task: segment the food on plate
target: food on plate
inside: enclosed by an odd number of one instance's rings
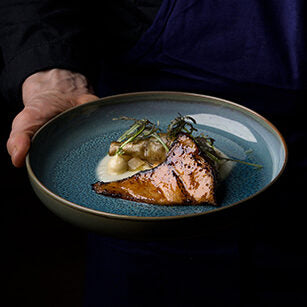
[[[194,140],[189,136],[181,133],[173,143],[166,157],[166,160],[154,168],[139,172],[132,176],[121,180],[110,182],[98,182],[93,185],[93,189],[99,194],[107,196],[118,197],[124,199],[162,205],[176,205],[189,204],[194,205],[206,203],[212,205],[217,205],[215,193],[216,187],[216,176],[214,167],[205,159]]]
[[[234,162],[241,162],[231,159],[215,148],[213,139],[202,134],[196,136],[192,134],[198,130],[194,127],[195,121],[191,116],[184,116],[180,115],[168,124],[167,132],[162,132],[157,122],[157,126],[146,119],[138,120],[125,117],[121,117],[122,120],[133,120],[134,124],[115,142],[110,143],[109,153],[99,164],[97,171],[100,180],[92,185],[93,190],[98,194],[140,202],[161,205],[195,205],[206,204],[217,206],[216,193],[219,181],[225,179],[230,171]],[[253,166],[259,165],[242,162]]]
[[[127,143],[124,147],[124,157],[126,156],[136,158],[152,165],[158,164],[164,161],[166,157],[167,149],[165,149],[165,146],[170,147],[175,138],[169,136],[165,133],[160,133],[159,136],[162,142],[158,141],[155,137],[152,136],[148,138],[143,139],[139,139],[133,142]],[[110,156],[115,156],[120,147],[122,143],[117,141],[110,144],[109,153]]]

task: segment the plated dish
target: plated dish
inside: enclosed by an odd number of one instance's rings
[[[281,174],[286,164],[287,156],[287,148],[282,136],[274,126],[260,115],[237,104],[214,97],[187,93],[169,92],[145,92],[112,96],[71,109],[53,119],[38,131],[34,138],[26,163],[32,185],[38,196],[46,206],[59,216],[79,226],[111,234],[129,232],[137,235],[142,228],[143,233],[157,233],[157,223],[170,221],[189,221],[196,217],[202,222],[208,215],[232,209],[236,205],[244,203],[269,187]],[[182,206],[160,206],[143,202],[102,196],[93,192],[91,184],[100,181],[97,168],[103,157],[107,156],[111,142],[117,140],[127,129],[127,123],[123,121],[114,122],[114,118],[124,115],[133,118],[150,118],[154,123],[158,121],[162,130],[166,130],[169,123],[179,114],[190,116],[196,121],[195,127],[199,132],[209,136],[215,140],[215,146],[228,157],[261,165],[259,169],[240,163],[234,164],[226,180],[222,182],[217,198],[218,208],[209,204]],[[174,222],[170,227],[176,227]]]
[[[216,194],[219,184],[228,177],[234,162],[241,163],[252,167],[263,168],[260,165],[228,157],[214,146],[214,139],[203,133],[195,135],[198,130],[194,127],[197,123],[193,117],[179,114],[168,125],[164,133],[159,127],[159,121],[155,124],[147,119],[135,119],[124,116],[118,119],[135,121],[116,141],[111,142],[108,154],[99,163],[96,171],[101,180],[92,185],[94,191],[98,194],[111,197],[159,205],[206,205],[218,206]]]

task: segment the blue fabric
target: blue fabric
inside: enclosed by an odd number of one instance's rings
[[[190,80],[216,83],[231,81],[259,84],[287,89],[298,89],[306,86],[307,77],[306,44],[307,30],[303,20],[304,6],[304,1],[285,0],[281,1],[243,1],[204,1],[200,0],[182,1],[170,1],[165,1],[163,6],[153,25],[129,54],[130,60],[142,67],[158,66],[161,71]]]
[[[307,47],[306,43],[307,31],[306,22],[303,15],[306,11],[306,2],[298,0],[270,1],[243,0],[233,1],[210,1],[196,0],[186,1],[164,0],[153,24],[136,45],[121,61],[117,58],[110,64],[113,71],[107,74],[107,94],[111,91],[119,92],[145,89],[166,90],[172,89],[201,92],[230,93],[240,90],[247,91],[254,90],[258,86],[287,90],[306,90],[307,85]],[[113,68],[118,65],[117,70]]]
[[[284,301],[292,302],[294,298],[300,303],[307,298],[300,292],[291,292],[301,288],[287,284],[287,295],[277,287],[284,283],[283,277],[271,278],[272,283],[264,289],[263,276],[256,271],[275,265],[273,260],[279,256],[281,246],[287,246],[285,241],[279,242],[282,231],[294,231],[300,222],[284,230],[284,217],[273,213],[274,223],[270,220],[269,208],[278,206],[278,212],[287,212],[287,222],[301,211],[298,205],[296,213],[289,212],[288,205],[293,202],[293,196],[299,203],[299,195],[291,193],[290,183],[294,173],[297,179],[296,184],[307,181],[305,173],[297,175],[296,168],[306,165],[306,158],[299,152],[300,144],[305,142],[302,113],[307,82],[306,67],[307,44],[306,21],[302,20],[306,11],[306,2],[298,0],[268,1],[244,0],[230,1],[208,0],[164,0],[153,24],[134,47],[120,59],[116,58],[103,63],[101,78],[97,87],[98,94],[102,96],[126,92],[149,90],[176,90],[202,93],[234,100],[256,110],[272,120],[284,134],[294,159],[290,159],[287,174],[277,187],[271,190],[271,200],[267,199],[266,211],[268,223],[258,218],[256,230],[250,231],[249,226],[239,229],[229,229],[214,236],[187,241],[181,240],[165,242],[138,242],[99,237],[93,234],[89,237],[86,306],[239,306],[252,291],[253,299],[249,302],[262,306],[268,303],[273,306]],[[297,270],[293,266],[302,267],[302,262],[297,262],[300,257],[290,256],[286,260],[294,275]],[[283,263],[279,264],[277,276],[283,276]],[[261,264],[257,259],[259,250],[263,251]],[[281,190],[290,192],[280,194]],[[266,245],[261,242],[265,237]]]

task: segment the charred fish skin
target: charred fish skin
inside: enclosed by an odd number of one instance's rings
[[[161,205],[194,205],[207,204],[217,206],[216,197],[216,175],[214,167],[209,162],[202,154],[194,140],[189,136],[181,133],[173,143],[167,155],[166,160],[155,167],[151,169],[142,171],[130,177],[120,180],[106,183],[102,182],[97,182],[92,185],[93,190],[97,193],[107,196],[140,202]]]

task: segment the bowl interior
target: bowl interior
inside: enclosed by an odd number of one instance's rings
[[[242,164],[236,163],[229,176],[221,185],[218,190],[219,203],[222,208],[244,201],[266,188],[281,172],[284,167],[287,153],[284,142],[278,131],[267,121],[252,111],[216,98],[197,95],[174,93],[140,93],[114,96],[80,106],[64,113],[49,122],[35,136],[29,155],[29,164],[38,181],[51,192],[72,203],[99,211],[119,215],[145,217],[159,217],[185,215],[208,212],[215,209],[211,206],[160,206],[134,202],[97,195],[91,188],[91,184],[97,181],[96,170],[97,165],[101,158],[107,154],[110,142],[117,139],[127,128],[130,123],[125,121],[116,121],[112,119],[123,115],[135,118],[147,118],[152,121],[160,121],[160,127],[164,130],[171,119],[179,114],[192,116],[196,119],[198,132],[202,132],[215,139],[215,146],[230,157],[263,165],[261,169]]]

